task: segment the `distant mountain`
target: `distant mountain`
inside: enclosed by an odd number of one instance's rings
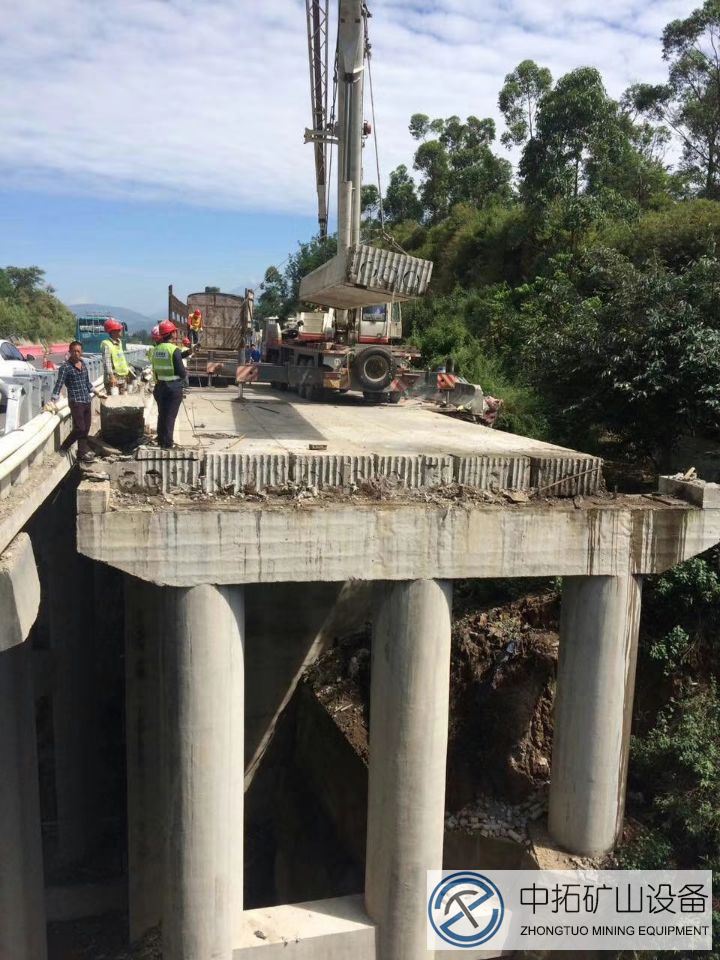
[[[127,323],[129,332],[134,332],[140,330],[150,330],[157,321],[151,317],[126,308],[93,303],[82,303],[84,304],[68,305],[69,309],[77,316],[93,314],[109,315],[114,317],[119,321]]]

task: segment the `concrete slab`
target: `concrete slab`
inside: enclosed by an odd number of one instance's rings
[[[707,482],[701,479],[685,480],[680,477],[661,476],[659,480],[659,492],[673,496],[699,507],[720,507],[720,484]]]
[[[173,497],[174,505],[153,505],[144,498],[115,497],[107,513],[78,515],[78,550],[88,556],[145,580],[172,586],[266,582],[542,576],[561,575],[613,575],[658,573],[720,542],[720,511],[629,496],[587,502],[581,508],[566,500],[501,505],[447,500],[409,502],[327,499],[292,500],[277,498],[261,503],[228,498],[195,503],[192,498]]]
[[[138,460],[154,460],[154,469],[164,476],[172,471],[176,484],[201,485],[208,494],[230,489],[233,493],[248,486],[262,489],[292,483],[324,489],[342,487],[383,478],[400,487],[423,487],[457,483],[483,490],[540,488],[546,496],[571,496],[595,493],[602,485],[601,460],[582,453],[455,419],[418,400],[406,401],[394,406],[367,405],[355,395],[339,396],[332,402],[322,403],[303,400],[293,394],[276,391],[266,385],[247,386],[241,401],[234,390],[191,390],[178,417],[175,438],[186,450],[165,452],[141,447]],[[193,451],[199,452],[199,471],[192,462],[184,463]]]
[[[233,960],[342,960],[375,960],[375,926],[365,913],[361,895],[253,910],[243,913],[241,933],[233,953]]]
[[[40,600],[40,585],[31,541],[27,533],[20,533],[9,545],[0,556],[0,609],[2,613],[0,620],[0,653],[25,641],[37,616]]]

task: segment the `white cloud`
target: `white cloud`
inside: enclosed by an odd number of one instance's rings
[[[0,35],[3,82],[0,86],[0,168],[6,184],[107,196],[170,199],[226,208],[312,213],[315,207],[312,150],[301,142],[309,114],[304,2],[297,0],[28,0],[3,18]],[[687,15],[696,3],[681,0],[533,0],[374,0],[371,29],[381,160],[385,174],[400,162],[410,163],[414,145],[407,132],[408,117],[417,110],[434,115],[497,115],[497,95],[505,74],[526,57],[550,67],[555,76],[581,64],[599,67],[612,95],[638,80],[659,81],[665,75],[658,36],[669,19]]]

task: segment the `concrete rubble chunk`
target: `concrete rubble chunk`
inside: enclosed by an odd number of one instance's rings
[[[142,396],[138,394],[113,396],[102,401],[100,410],[101,418],[101,432],[103,440],[111,445],[122,449],[137,442],[143,437],[145,428],[144,415],[145,408]]]
[[[27,533],[20,533],[0,556],[0,609],[2,613],[0,620],[0,652],[23,643],[26,639],[37,616],[40,600],[40,585],[31,541]]]
[[[661,476],[659,480],[659,493],[667,494],[702,508],[720,508],[720,484],[707,482],[700,479],[685,480],[680,476]]]
[[[79,484],[77,492],[77,514],[101,514],[107,511],[110,499],[111,486],[109,481],[100,481],[84,480]]]

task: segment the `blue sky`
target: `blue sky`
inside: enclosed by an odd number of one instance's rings
[[[312,151],[302,142],[309,115],[304,2],[293,0],[26,0],[22,5],[0,0],[7,12],[0,20],[0,56],[3,67],[0,109],[0,264],[40,264],[65,302],[102,302],[148,312],[161,309],[169,281],[183,294],[211,283],[229,289],[259,282],[268,263],[279,262],[315,229]],[[664,24],[698,5],[688,0],[512,0],[373,0],[371,28],[381,163],[384,174],[413,155],[407,124],[410,114],[497,116],[496,99],[505,74],[524,58],[533,58],[557,75],[589,63],[600,68],[610,93],[617,96],[632,82],[664,79],[659,39]]]

